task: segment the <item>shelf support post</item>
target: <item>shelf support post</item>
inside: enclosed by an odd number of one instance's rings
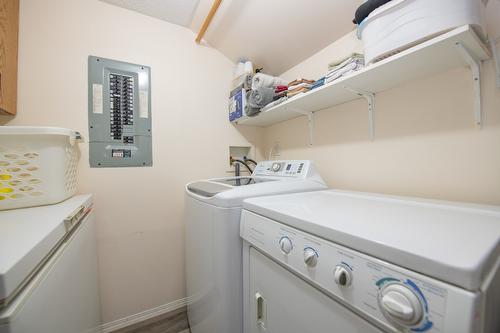
[[[500,57],[497,45],[500,41],[500,36],[496,37],[498,38],[490,39],[490,43],[493,56],[493,60],[495,63],[496,70],[497,74],[497,86],[500,90]]]
[[[467,63],[471,69],[474,87],[475,97],[474,105],[475,113],[475,121],[478,126],[482,126],[482,111],[481,88],[481,62],[472,55],[462,44],[457,42],[456,46],[459,53]]]
[[[297,109],[291,109],[289,110],[306,116],[308,120],[309,140],[309,146],[313,146],[314,142],[314,112],[304,111]]]
[[[370,140],[374,142],[375,132],[375,94],[370,92],[364,91],[359,89],[355,89],[351,87],[345,86],[344,87],[345,89],[361,97],[365,98],[368,104],[368,108],[369,128],[369,132]]]

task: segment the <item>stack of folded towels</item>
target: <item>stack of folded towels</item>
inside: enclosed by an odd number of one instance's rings
[[[261,111],[265,111],[277,105],[282,103],[288,99],[298,95],[301,93],[311,90],[315,82],[314,80],[309,80],[301,78],[302,79],[297,79],[291,82],[286,85],[276,87],[275,92],[274,101],[266,105]]]
[[[310,80],[302,78],[301,79],[297,79],[289,83],[288,86],[287,97],[290,98],[299,94],[303,92],[306,92],[310,90],[315,82],[314,80]]]
[[[325,77],[324,83],[332,82],[338,79],[349,75],[363,68],[364,68],[364,57],[362,54],[354,53],[347,57],[337,62],[329,64],[329,70]]]
[[[252,89],[247,92],[247,101],[245,109],[245,114],[248,116],[256,116],[265,106],[267,110],[270,104],[275,105],[281,103],[286,96],[282,96],[283,92],[286,92],[288,88],[285,81],[277,77],[261,73],[258,73],[254,75],[252,82]]]

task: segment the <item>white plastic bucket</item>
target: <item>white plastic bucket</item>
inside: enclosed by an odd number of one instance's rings
[[[77,143],[81,140],[80,133],[68,129],[45,127],[32,127],[0,126],[0,210],[52,204],[60,202],[74,195],[77,187],[77,167],[80,155]]]
[[[485,33],[485,3],[481,0],[393,0],[378,8],[369,15],[358,27],[358,35],[363,41],[366,64],[374,63],[447,31],[463,25],[472,25],[477,32],[484,37]]]

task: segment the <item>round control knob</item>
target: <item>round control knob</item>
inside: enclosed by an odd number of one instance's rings
[[[387,319],[406,327],[413,326],[420,322],[423,316],[423,307],[420,299],[414,292],[407,287],[401,284],[395,283],[396,284],[391,284],[381,290],[379,299],[382,310]]]
[[[341,265],[337,265],[335,269],[334,275],[335,281],[339,286],[344,287],[348,287],[351,285],[352,281],[352,274],[351,270]]]
[[[273,163],[271,169],[273,170],[271,171],[278,172],[281,168],[281,164],[279,163]]]
[[[310,267],[315,267],[317,264],[318,258],[318,254],[313,248],[309,248],[309,247],[304,249],[304,261],[306,265]]]
[[[292,251],[293,247],[292,241],[287,237],[285,236],[280,239],[279,244],[280,248],[283,253],[288,254]]]

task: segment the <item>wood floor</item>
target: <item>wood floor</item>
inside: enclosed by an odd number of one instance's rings
[[[183,308],[178,310],[164,315],[149,319],[143,322],[135,324],[130,326],[113,332],[114,333],[190,333],[188,326],[187,315],[186,310],[187,309]]]

